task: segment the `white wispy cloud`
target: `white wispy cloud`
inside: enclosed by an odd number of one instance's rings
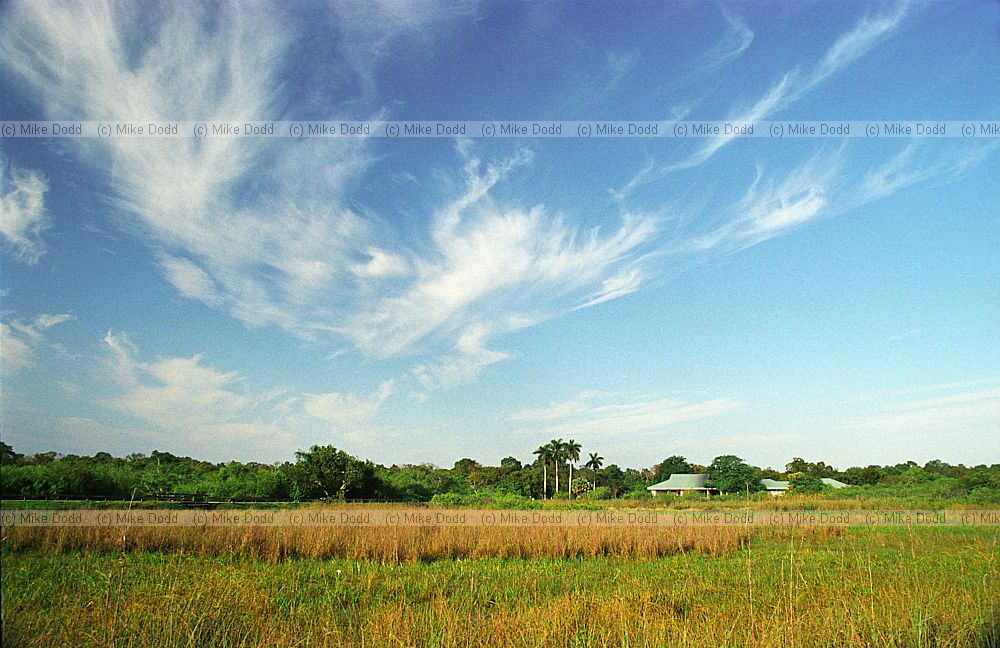
[[[216,306],[221,304],[223,300],[218,291],[218,287],[209,275],[194,263],[187,259],[166,254],[161,254],[158,259],[166,279],[185,297],[197,300],[209,305]]]
[[[0,322],[0,363],[2,367],[3,374],[8,377],[12,376],[21,370],[34,364],[37,350],[45,346],[47,342],[45,334],[50,328],[72,319],[72,314],[39,314],[32,321],[13,320],[8,323]]]
[[[44,331],[57,325],[70,320],[73,319],[73,315],[66,313],[61,314],[41,314],[36,316],[33,322],[34,326],[40,331]]]
[[[109,331],[102,340],[105,353],[102,374],[115,393],[104,402],[106,406],[138,423],[133,425],[97,419],[92,423],[76,421],[75,425],[98,431],[120,429],[178,451],[224,456],[245,455],[246,442],[253,441],[255,452],[285,457],[296,449],[320,442],[340,444],[346,440],[353,442],[375,438],[384,433],[377,421],[380,407],[394,392],[394,381],[385,381],[371,396],[344,392],[296,393],[281,388],[258,392],[248,387],[246,379],[237,372],[221,371],[207,363],[203,355],[161,358],[143,362],[139,348],[125,334]]]
[[[921,329],[910,329],[900,333],[894,334],[888,337],[887,340],[889,342],[898,342],[917,336],[921,335],[924,331]]]
[[[335,14],[334,26],[340,30],[339,51],[361,86],[363,98],[370,99],[376,92],[377,67],[397,39],[405,37],[426,37],[427,30],[458,18],[472,19],[479,4],[474,0],[453,0],[449,2],[411,2],[404,0],[376,0],[364,2],[355,2],[351,0],[332,0],[331,5]]]
[[[239,375],[232,372],[220,372],[205,364],[201,355],[188,358],[166,358],[145,364],[136,358],[138,350],[126,336],[109,331],[102,342],[112,357],[111,367],[118,386],[124,391],[108,403],[112,408],[130,415],[143,422],[164,430],[182,431],[186,434],[205,433],[211,426],[229,422],[235,417],[248,413],[254,404],[254,398],[234,392],[234,386],[241,381]]]
[[[390,380],[382,383],[376,392],[368,396],[362,396],[333,392],[304,395],[302,408],[305,414],[322,420],[336,427],[347,428],[361,424],[372,424],[376,419],[383,402],[395,391],[394,382]]]
[[[471,324],[459,337],[453,354],[439,358],[432,363],[420,364],[410,372],[426,390],[430,391],[439,388],[447,388],[466,383],[474,382],[481,370],[490,365],[511,358],[510,354],[486,348],[485,341],[491,331],[483,324]]]
[[[726,121],[737,124],[748,124],[767,119],[774,113],[788,105],[795,79],[794,74],[790,73],[785,75],[763,96],[752,105],[730,115]],[[713,156],[721,149],[732,141],[737,135],[735,129],[729,133],[724,132],[709,138],[703,146],[690,157],[682,162],[664,167],[661,173],[665,173],[701,165]]]
[[[910,0],[900,0],[887,11],[876,15],[866,15],[850,31],[839,37],[818,65],[805,80],[799,94],[822,82],[843,68],[863,57],[876,46],[892,35],[898,28],[910,10]]]
[[[684,120],[697,106],[702,105],[720,83],[724,69],[739,60],[750,47],[754,39],[754,33],[744,18],[727,7],[719,7],[723,25],[723,31],[713,44],[684,64],[681,69],[673,72],[661,90],[674,103],[665,114],[666,119],[676,121]],[[621,191],[609,190],[616,199],[621,200],[636,187],[643,183],[643,178],[662,165],[651,163],[648,169],[641,170]]]
[[[32,361],[32,352],[28,342],[25,338],[16,334],[7,324],[0,322],[0,361],[2,361],[2,371],[5,376],[13,375],[25,367],[29,366]]]
[[[164,275],[182,294],[223,309],[251,325],[275,324],[307,337],[309,319],[317,313],[316,299],[345,275],[348,263],[368,248],[363,220],[341,205],[344,183],[365,167],[364,141],[303,142],[303,146],[276,145],[263,139],[211,137],[201,140],[163,140],[121,137],[96,144],[80,142],[79,154],[109,172],[115,203],[130,216],[122,224],[157,248]],[[6,66],[42,104],[52,118],[144,120],[228,120],[234,123],[272,118],[283,108],[277,91],[293,31],[276,7],[261,5],[161,5],[149,21],[119,5],[97,2],[75,6],[46,3],[19,3],[7,8],[0,50]],[[198,47],[197,65],[188,57],[192,46]]]
[[[370,246],[366,251],[368,258],[364,261],[351,265],[351,271],[357,276],[370,278],[400,276],[409,274],[410,269],[408,261],[402,257],[374,246]]]
[[[598,290],[588,296],[586,301],[574,309],[586,308],[609,301],[636,292],[645,278],[643,271],[636,267],[630,267],[617,274],[602,281]]]
[[[109,172],[115,202],[128,216],[121,224],[149,244],[165,279],[183,296],[203,302],[253,326],[276,325],[301,337],[344,336],[365,352],[381,357],[417,350],[431,355],[418,371],[423,383],[451,384],[508,355],[487,349],[490,338],[569,311],[580,304],[593,305],[636,290],[646,275],[635,265],[637,252],[655,233],[654,218],[627,214],[610,230],[582,230],[538,203],[530,208],[498,203],[490,194],[495,185],[533,160],[527,148],[487,165],[471,154],[472,142],[458,143],[466,181],[462,192],[435,211],[428,228],[431,247],[388,247],[375,239],[417,240],[421,236],[377,237],[393,224],[370,211],[347,206],[347,187],[365,171],[370,159],[365,139],[303,140],[292,145],[260,138],[149,139],[124,137],[80,145],[80,155]],[[235,123],[272,118],[282,110],[281,75],[295,29],[277,8],[266,5],[224,5],[215,10],[166,5],[150,21],[106,2],[77,6],[23,3],[9,9],[0,48],[7,66],[41,102],[50,116],[71,114],[80,119],[225,119]],[[371,76],[378,59],[400,34],[421,32],[442,21],[474,12],[473,4],[431,5],[334,3],[345,59],[362,77]],[[188,64],[191,44],[199,46],[198,65]]]
[[[936,392],[951,392],[974,391],[972,388],[994,387],[1000,383],[1000,378],[994,377],[984,378],[943,383],[939,383],[931,385],[923,385],[894,391],[893,394],[905,396]]]
[[[530,408],[515,412],[507,417],[508,421],[519,425],[517,435],[530,435],[545,438],[572,436],[583,439],[608,439],[662,432],[679,423],[718,416],[743,408],[744,404],[736,400],[721,398],[692,403],[676,397],[668,397],[651,400],[626,402],[608,402],[608,398],[591,392],[578,395],[574,400],[554,402],[543,408]]]
[[[415,374],[422,384],[445,386],[469,381],[482,368],[509,357],[505,352],[487,349],[487,340],[567,312],[581,303],[591,306],[636,290],[644,275],[635,267],[642,247],[653,239],[656,229],[655,216],[627,215],[608,233],[571,226],[562,217],[550,216],[541,204],[528,209],[498,203],[490,191],[510,174],[531,162],[531,153],[521,149],[510,158],[484,168],[480,160],[470,155],[467,143],[458,147],[465,160],[466,182],[463,192],[436,213],[432,233],[433,249],[414,260],[415,276],[397,291],[387,293],[355,317],[344,330],[363,350],[384,357],[404,352],[426,339],[444,340],[455,352],[417,367]]]
[[[552,114],[579,115],[589,115],[606,109],[607,102],[615,98],[622,90],[623,85],[636,71],[641,61],[641,53],[636,49],[632,48],[625,50],[607,50],[589,53],[589,61],[580,60],[580,67],[574,70],[574,79],[550,107]]]
[[[41,238],[41,233],[49,225],[45,207],[45,195],[49,188],[47,180],[40,172],[16,167],[0,153],[0,234],[3,238],[5,246],[10,250],[15,258],[29,264],[36,264],[47,248]]]
[[[830,150],[821,149],[778,182],[768,181],[763,168],[758,168],[756,177],[742,198],[724,211],[722,224],[706,233],[693,236],[688,244],[696,250],[739,250],[775,237],[795,227],[820,218],[831,217],[868,203],[886,198],[907,187],[920,183],[944,184],[958,180],[981,164],[1000,149],[1000,143],[960,143],[940,142],[928,143],[915,140],[909,142],[896,154],[860,177],[849,177],[843,170],[846,145]]]
[[[889,433],[932,434],[938,437],[981,432],[1000,434],[1000,379],[993,378],[985,381],[968,381],[900,391],[889,398],[874,413],[844,421],[841,426],[846,429],[861,429]]]
[[[749,27],[744,19],[730,10],[723,8],[722,14],[727,26],[726,30],[720,39],[704,54],[703,60],[697,68],[703,73],[713,73],[731,63],[743,55],[750,46],[754,38],[754,33]]]
[[[786,108],[844,68],[857,61],[890,36],[900,27],[909,9],[909,2],[901,1],[883,13],[865,16],[849,31],[838,38],[815,67],[805,73],[797,69],[784,73],[764,95],[751,104],[732,111],[725,121],[733,123],[750,123],[769,119],[775,114]],[[644,167],[618,190],[611,193],[623,199],[640,186],[657,180],[672,172],[698,167],[706,162],[735,139],[736,134],[723,132],[706,140],[690,155],[679,161]],[[739,18],[731,17],[735,22],[739,25]]]
[[[869,171],[861,183],[855,199],[857,203],[865,203],[885,198],[909,186],[926,181],[943,182],[954,181],[982,163],[986,158],[1000,150],[1000,142],[990,142],[985,144],[961,142],[962,146],[934,146],[916,139],[903,146],[897,154],[879,166]]]
[[[830,202],[829,194],[837,181],[841,150],[830,152],[820,152],[791,171],[781,182],[776,184],[765,180],[763,169],[758,169],[756,178],[742,198],[732,207],[723,224],[707,234],[695,238],[692,242],[694,248],[704,250],[716,248],[729,249],[742,249],[779,235],[784,231],[819,217]]]

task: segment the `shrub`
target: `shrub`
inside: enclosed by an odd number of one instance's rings
[[[591,500],[603,500],[612,498],[612,493],[610,488],[606,486],[600,486],[589,491],[580,496],[580,499]]]
[[[457,493],[448,492],[446,493],[440,493],[436,494],[431,498],[430,503],[435,506],[448,507],[456,507],[467,506],[469,505],[467,497]]]
[[[790,487],[793,492],[798,493],[818,493],[825,489],[825,484],[817,477],[804,473],[793,473],[790,477]]]

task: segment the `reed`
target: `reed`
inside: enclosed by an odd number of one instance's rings
[[[6,530],[2,548],[7,552],[37,548],[53,554],[65,554],[85,550],[108,552],[165,552],[204,557],[231,556],[274,563],[289,558],[366,560],[384,563],[487,558],[592,558],[597,557],[652,558],[692,552],[717,556],[741,545],[752,530],[727,527],[604,528],[542,527],[274,527],[242,526],[238,527],[142,527],[130,529],[124,540],[121,530],[96,527],[20,527]],[[814,529],[813,533],[836,533],[837,529]]]
[[[10,646],[233,646],[705,646],[992,647],[1000,636],[1000,582],[997,529],[827,529],[453,528],[245,528],[131,529],[123,549],[120,532],[97,529],[6,529],[0,548],[3,646]],[[753,585],[753,613],[748,605],[748,577]],[[746,542],[752,543],[752,563],[747,563]]]

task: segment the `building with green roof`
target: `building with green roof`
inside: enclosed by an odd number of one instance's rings
[[[648,487],[647,490],[655,496],[663,492],[678,494],[682,494],[692,492],[701,492],[708,493],[717,492],[717,490],[708,486],[709,475],[704,473],[700,474],[689,474],[678,473],[670,475],[668,479]]]
[[[765,488],[766,491],[773,495],[780,495],[790,490],[790,482],[770,479],[765,478],[760,480],[761,485]],[[820,480],[824,486],[838,489],[847,487],[847,484],[831,478],[821,478]]]

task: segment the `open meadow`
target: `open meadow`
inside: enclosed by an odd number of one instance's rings
[[[0,648],[1000,648],[1000,0],[295,0],[0,0]]]
[[[404,646],[957,646],[1000,646],[1000,535],[995,528],[585,528],[517,527],[307,528],[5,528],[2,543],[3,646]]]

